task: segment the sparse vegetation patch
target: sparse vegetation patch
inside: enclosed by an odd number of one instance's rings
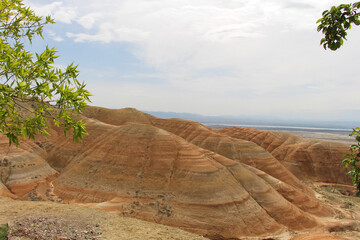
[[[3,224],[5,225],[0,225],[0,240],[6,240],[9,238],[7,238],[9,227],[7,224]]]

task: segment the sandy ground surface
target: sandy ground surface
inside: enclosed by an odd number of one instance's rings
[[[17,217],[33,215],[34,216],[42,216],[42,218],[56,217],[58,220],[61,219],[65,220],[70,219],[72,220],[72,228],[80,228],[83,223],[85,222],[96,226],[97,232],[101,233],[102,237],[97,239],[123,240],[136,240],[140,239],[159,240],[200,240],[207,239],[176,228],[171,227],[130,218],[122,217],[115,214],[109,213],[103,211],[91,209],[77,205],[63,204],[50,202],[36,201],[25,201],[13,200],[8,198],[0,197],[0,225],[12,222]]]
[[[332,234],[351,240],[360,240],[360,197],[355,197],[356,189],[350,186],[332,185],[327,184],[323,183],[315,183],[312,187],[316,194],[316,197],[322,201],[330,205],[336,212],[335,219],[342,221],[344,224],[349,221],[354,223],[354,225],[350,227],[340,228],[336,228],[332,230]]]

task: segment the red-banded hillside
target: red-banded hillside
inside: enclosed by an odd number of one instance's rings
[[[351,184],[351,179],[346,174],[347,170],[341,166],[341,162],[345,154],[349,152],[349,146],[341,143],[326,141],[311,140],[292,134],[284,132],[268,131],[263,131],[255,129],[240,127],[232,127],[230,128],[218,129],[217,132],[239,139],[251,141],[262,147],[264,149],[269,152],[277,159],[288,169],[300,179],[306,181],[313,181],[333,183]]]
[[[0,136],[0,190],[1,196],[8,196],[14,198],[27,198],[35,188],[42,185],[46,185],[58,176],[58,172],[51,167],[46,160],[47,152],[42,149],[40,142],[20,141],[20,146],[22,147],[17,148],[14,146],[9,147],[8,139],[4,136]]]
[[[118,110],[112,110],[104,108],[90,107],[84,110],[84,114],[88,117],[99,120],[112,125],[120,125],[124,123],[134,121],[135,117],[133,116],[138,116],[138,122],[143,123],[148,123],[154,126],[172,133],[197,146],[206,149],[242,163],[255,167],[284,182],[296,187],[309,194],[313,193],[303,184],[275,158],[271,154],[252,142],[229,137],[228,135],[218,133],[207,127],[199,123],[193,121],[180,119],[163,119],[157,118],[130,108]]]

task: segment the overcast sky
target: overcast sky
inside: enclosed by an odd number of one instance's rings
[[[316,31],[316,21],[324,10],[344,2],[323,0],[266,0],[128,0],[60,0],[56,1],[42,0],[27,0],[25,3],[42,15],[52,15],[58,23],[45,28],[45,41],[37,41],[32,48],[47,44],[51,47],[57,47],[61,56],[57,64],[61,66],[75,62],[81,71],[79,79],[86,82],[93,95],[91,104],[111,108],[134,107],[141,110],[183,112],[211,115],[268,115],[293,118],[307,118],[333,120],[348,118],[350,121],[360,119],[360,79],[359,75],[360,37],[360,27],[351,29],[344,46],[336,52],[324,50],[319,44],[322,35]]]

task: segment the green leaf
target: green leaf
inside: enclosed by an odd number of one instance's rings
[[[322,22],[323,20],[323,18],[319,18],[321,19],[318,19],[316,23]]]

